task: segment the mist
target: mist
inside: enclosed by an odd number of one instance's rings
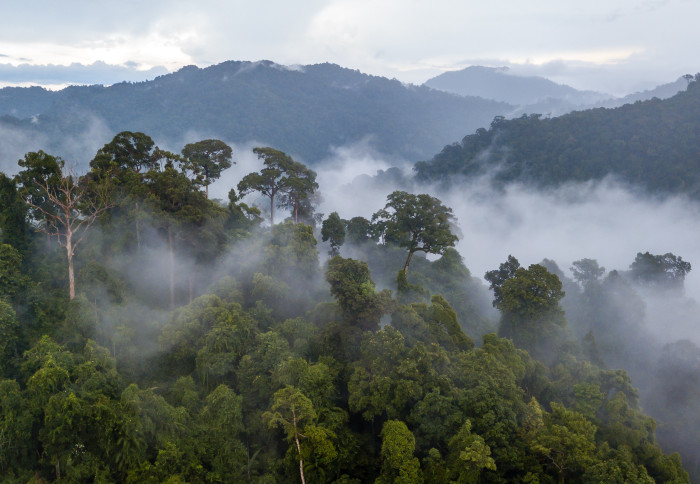
[[[683,196],[655,196],[609,177],[602,180],[568,184],[549,190],[536,189],[523,184],[513,184],[503,187],[495,187],[489,174],[453,183],[450,189],[435,185],[416,184],[411,178],[411,163],[405,160],[391,159],[369,148],[367,142],[334,148],[332,156],[317,165],[320,201],[317,211],[326,217],[334,211],[347,220],[358,215],[368,218],[386,204],[386,196],[395,190],[432,194],[453,210],[459,239],[456,247],[473,276],[483,278],[485,272],[496,268],[512,253],[524,267],[548,259],[554,261],[569,278],[571,263],[584,258],[594,259],[607,270],[627,271],[637,253],[664,254],[670,252],[699,267],[687,274],[682,304],[656,291],[641,291],[647,306],[648,331],[666,344],[685,337],[700,344],[700,315],[695,310],[695,301],[700,300],[700,249],[696,236],[700,231],[700,203]],[[256,143],[234,146],[236,164],[209,188],[213,198],[226,199],[228,191],[247,173],[260,169],[263,163],[251,152]],[[268,210],[269,199],[253,195],[247,201],[259,204],[263,211]]]
[[[457,248],[476,283],[468,275],[458,281],[459,291],[444,294],[459,316],[465,333],[478,343],[482,334],[497,331],[499,314],[491,306],[484,272],[497,268],[512,253],[523,267],[546,261],[548,269],[559,273],[567,295],[561,303],[567,314],[568,342],[579,342],[589,329],[594,332],[607,368],[627,370],[640,391],[642,408],[658,420],[660,441],[668,451],[679,450],[690,456],[695,455],[692,445],[682,439],[665,422],[686,422],[689,428],[695,426],[693,402],[673,407],[662,396],[674,379],[664,375],[683,370],[695,376],[696,353],[700,359],[700,308],[696,302],[700,293],[698,269],[689,273],[682,289],[639,284],[624,276],[638,252],[672,253],[698,265],[700,250],[696,243],[700,203],[683,196],[653,196],[611,178],[542,190],[524,184],[496,185],[492,173],[469,179],[453,180],[451,187],[417,184],[412,177],[412,163],[373,150],[369,140],[334,148],[331,156],[314,165],[290,152],[291,156],[315,169],[319,186],[316,211],[324,219],[335,210],[344,220],[359,216],[369,218],[386,204],[386,196],[396,189],[433,195],[454,211]],[[303,260],[281,249],[285,242],[274,242],[275,230],[269,230],[269,198],[252,192],[243,201],[260,207],[263,227],[224,249],[224,253],[205,261],[186,243],[176,246],[174,264],[163,228],[147,213],[139,219],[141,234],[135,247],[131,225],[114,225],[120,229],[102,234],[98,223],[90,233],[94,248],[101,247],[102,237],[119,249],[112,254],[81,253],[84,266],[104,264],[108,277],[93,276],[90,287],[79,287],[85,304],[83,308],[101,342],[109,345],[121,368],[136,378],[147,364],[182,343],[175,328],[209,304],[239,305],[266,330],[282,321],[286,322],[302,316],[310,322],[320,315],[313,309],[333,300],[323,275],[329,247],[321,241],[319,223],[313,228],[318,245],[312,241],[294,250],[305,253]],[[395,276],[406,254],[398,249],[379,250],[370,243],[342,246],[339,255],[368,261],[377,289],[396,290]],[[605,284],[597,319],[585,311],[594,306],[583,297],[583,288],[571,279],[570,265],[583,258],[595,259],[609,273],[615,269],[623,275],[622,282]],[[226,207],[229,193],[245,175],[264,166],[251,149],[268,144],[252,140],[242,144],[231,143],[235,164],[210,186],[210,197]],[[84,137],[72,147],[92,156],[106,141],[99,125]],[[177,153],[186,143],[211,137],[204,133],[189,132],[182,140],[161,145]],[[280,229],[290,231],[306,227],[278,224],[288,215],[281,209],[274,217]],[[688,348],[688,361],[671,358],[678,346]],[[415,257],[411,269],[415,274],[431,265]],[[169,310],[171,272],[174,276],[175,311]],[[127,297],[115,297],[114,284],[128,286]],[[427,281],[423,288],[439,294]]]
[[[700,249],[696,242],[700,227],[700,204],[685,197],[671,196],[653,196],[609,178],[599,181],[566,185],[550,190],[539,190],[522,184],[494,187],[489,176],[463,180],[447,190],[439,186],[416,184],[409,179],[410,165],[404,164],[396,168],[406,177],[398,180],[386,173],[392,164],[375,153],[358,151],[357,146],[338,150],[337,158],[323,163],[318,170],[318,178],[323,198],[319,211],[326,214],[336,211],[344,218],[355,216],[369,217],[385,205],[387,195],[397,189],[436,196],[452,209],[461,235],[457,247],[473,274],[480,276],[495,268],[511,254],[519,258],[522,265],[537,263],[546,258],[555,260],[567,274],[572,261],[591,257],[608,269],[627,270],[638,252],[664,253],[672,252],[691,262],[700,260]],[[700,295],[700,275],[691,270],[685,282],[687,296],[696,297]],[[382,183],[383,179],[394,183]]]
[[[32,124],[28,125],[23,121],[16,123],[0,119],[0,171],[10,176],[16,174],[19,170],[17,162],[30,152],[44,151],[54,156],[58,156],[65,160],[67,165],[74,168],[76,172],[83,173],[89,169],[88,165],[98,150],[112,139],[115,133],[109,128],[107,121],[89,112],[73,110],[72,114],[71,123],[78,127],[75,135],[66,135],[60,126],[47,125],[50,121],[35,117],[30,120]]]

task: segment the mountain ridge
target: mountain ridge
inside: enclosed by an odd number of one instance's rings
[[[465,98],[419,86],[409,85],[327,63],[290,68],[267,61],[229,61],[205,68],[187,66],[174,73],[137,83],[124,82],[108,86],[73,86],[55,92],[30,88],[6,88],[0,90],[0,127],[11,125],[30,136],[42,135],[49,138],[46,149],[64,150],[61,140],[88,126],[80,118],[96,118],[103,121],[106,129],[112,135],[122,130],[143,131],[159,142],[178,144],[192,131],[235,143],[257,141],[274,146],[313,164],[330,155],[332,147],[346,145],[370,138],[372,147],[381,152],[412,161],[430,156],[446,143],[512,109],[510,105],[474,97]]]
[[[418,178],[427,181],[449,181],[458,175],[469,177],[492,173],[497,183],[526,182],[541,186],[551,186],[569,182],[596,180],[612,175],[625,182],[641,186],[656,193],[683,193],[695,198],[700,197],[700,172],[698,165],[700,158],[700,75],[696,75],[694,81],[689,83],[687,89],[666,100],[656,98],[614,108],[599,108],[583,111],[576,111],[559,117],[545,118],[535,115],[525,115],[514,119],[496,118],[489,129],[480,129],[457,142],[446,146],[430,160],[417,163],[415,168]]]

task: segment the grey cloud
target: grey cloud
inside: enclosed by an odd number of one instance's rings
[[[146,70],[137,70],[138,63],[130,62],[123,66],[107,64],[99,61],[89,65],[76,63],[66,66],[49,64],[45,65],[38,65],[22,64],[17,66],[0,63],[0,82],[15,84],[16,83],[30,83],[42,85],[53,84],[100,84],[109,85],[124,81],[135,82],[147,80],[168,73],[167,69],[161,66],[156,67]]]

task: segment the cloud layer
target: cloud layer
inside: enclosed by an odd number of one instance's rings
[[[28,4],[16,4],[4,9],[0,25],[0,63],[15,66],[22,64],[49,66],[78,64],[99,71],[98,61],[139,73],[147,79],[149,69],[160,66],[172,70],[190,63],[203,66],[228,60],[250,60],[269,59],[284,64],[307,64],[327,61],[416,84],[443,71],[473,64],[505,65],[545,75],[578,88],[594,89],[621,94],[649,87],[699,70],[695,49],[700,40],[694,21],[700,13],[700,4],[687,0],[605,2],[596,0],[575,5],[547,0],[524,3],[512,0],[490,4],[470,1],[401,2],[397,0],[319,0],[292,4],[276,0],[264,3],[203,1],[196,4],[183,1],[92,3],[70,0],[58,4],[45,0]],[[17,67],[14,76],[36,83],[28,70]],[[0,71],[0,81],[7,82],[6,75]]]

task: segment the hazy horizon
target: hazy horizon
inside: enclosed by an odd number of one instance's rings
[[[541,76],[581,90],[594,90],[620,96],[644,90],[699,70],[694,47],[700,35],[692,24],[700,11],[700,5],[686,0],[639,2],[625,1],[612,4],[598,0],[575,6],[539,0],[525,4],[511,0],[497,5],[440,0],[429,5],[417,3],[408,8],[396,0],[369,1],[321,0],[291,5],[277,1],[262,5],[234,3],[224,5],[209,0],[197,3],[156,1],[130,9],[128,4],[87,4],[73,0],[59,4],[45,1],[7,6],[0,22],[0,85],[23,85],[108,84],[149,79],[189,64],[204,67],[228,60],[271,60],[283,65],[301,65],[328,62],[417,85],[443,72],[475,65],[510,67],[515,74]]]

